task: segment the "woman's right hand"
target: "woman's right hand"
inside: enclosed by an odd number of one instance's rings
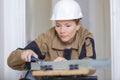
[[[21,54],[21,59],[26,62],[30,62],[31,60],[31,56],[35,56],[33,57],[38,58],[38,55],[34,52],[31,50],[24,50]]]

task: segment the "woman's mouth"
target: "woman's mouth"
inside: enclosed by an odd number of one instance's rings
[[[61,38],[66,38],[66,35],[60,35]]]

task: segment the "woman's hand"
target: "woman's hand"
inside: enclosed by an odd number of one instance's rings
[[[67,61],[65,58],[61,57],[57,57],[54,61]]]
[[[35,56],[33,57],[38,58],[38,55],[34,52],[31,50],[26,50],[22,52],[21,55],[21,59],[26,62],[30,62],[31,60],[31,56]]]

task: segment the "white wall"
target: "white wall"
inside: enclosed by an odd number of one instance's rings
[[[0,38],[1,36],[0,41],[0,60],[1,58],[0,67],[0,80],[18,80],[19,76],[21,73],[21,72],[13,70],[12,69],[8,67],[7,63],[7,59],[10,53],[18,47],[23,47],[25,44],[25,12],[24,14],[25,10],[25,4],[24,0],[0,0]]]
[[[26,18],[27,16],[27,33],[28,31],[27,36],[30,36],[26,39],[30,40],[34,40],[33,39],[38,36],[38,34],[42,33],[48,30],[48,28],[52,27],[51,26],[51,22],[50,20],[51,14],[51,7],[52,3],[51,0],[27,0],[27,9],[26,7],[27,13],[25,14],[27,14]]]
[[[4,28],[3,25],[4,27],[3,20],[4,20],[3,13],[4,15],[3,10],[3,2],[4,1],[0,0],[0,60],[1,58],[0,65],[0,72],[3,74],[0,74],[0,80],[4,80]]]
[[[96,48],[97,57],[98,59],[102,59],[106,58],[110,60],[111,53],[110,46],[111,48],[110,44],[111,46],[110,39],[110,11],[109,0],[91,0],[90,3],[89,10],[90,8],[89,13],[90,11],[89,16],[90,25],[89,29],[93,32],[95,38]],[[110,68],[107,70],[97,70],[97,75],[98,73],[99,80],[111,80],[110,73],[111,75],[111,71]]]
[[[110,6],[111,4],[110,8],[111,12],[110,10],[111,15],[110,13],[111,17],[111,54],[112,52],[111,57],[111,63],[112,69],[111,67],[112,71],[112,80],[120,80],[120,61],[119,63],[120,59],[120,0],[110,0]]]

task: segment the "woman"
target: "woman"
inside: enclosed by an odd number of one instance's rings
[[[51,20],[55,21],[55,27],[53,27],[47,32],[40,35],[33,41],[25,47],[26,48],[20,49],[20,48],[12,52],[8,58],[8,64],[12,69],[19,70],[23,70],[28,69],[29,66],[26,65],[26,62],[30,62],[31,55],[32,56],[47,61],[63,61],[76,59],[80,59],[89,58],[96,59],[96,55],[95,50],[94,41],[92,33],[90,32],[81,25],[80,21],[82,18],[83,17],[82,14],[79,4],[74,0],[61,0],[57,2],[58,3],[54,6],[53,13],[51,19]],[[92,74],[96,71],[90,70],[88,74]]]

